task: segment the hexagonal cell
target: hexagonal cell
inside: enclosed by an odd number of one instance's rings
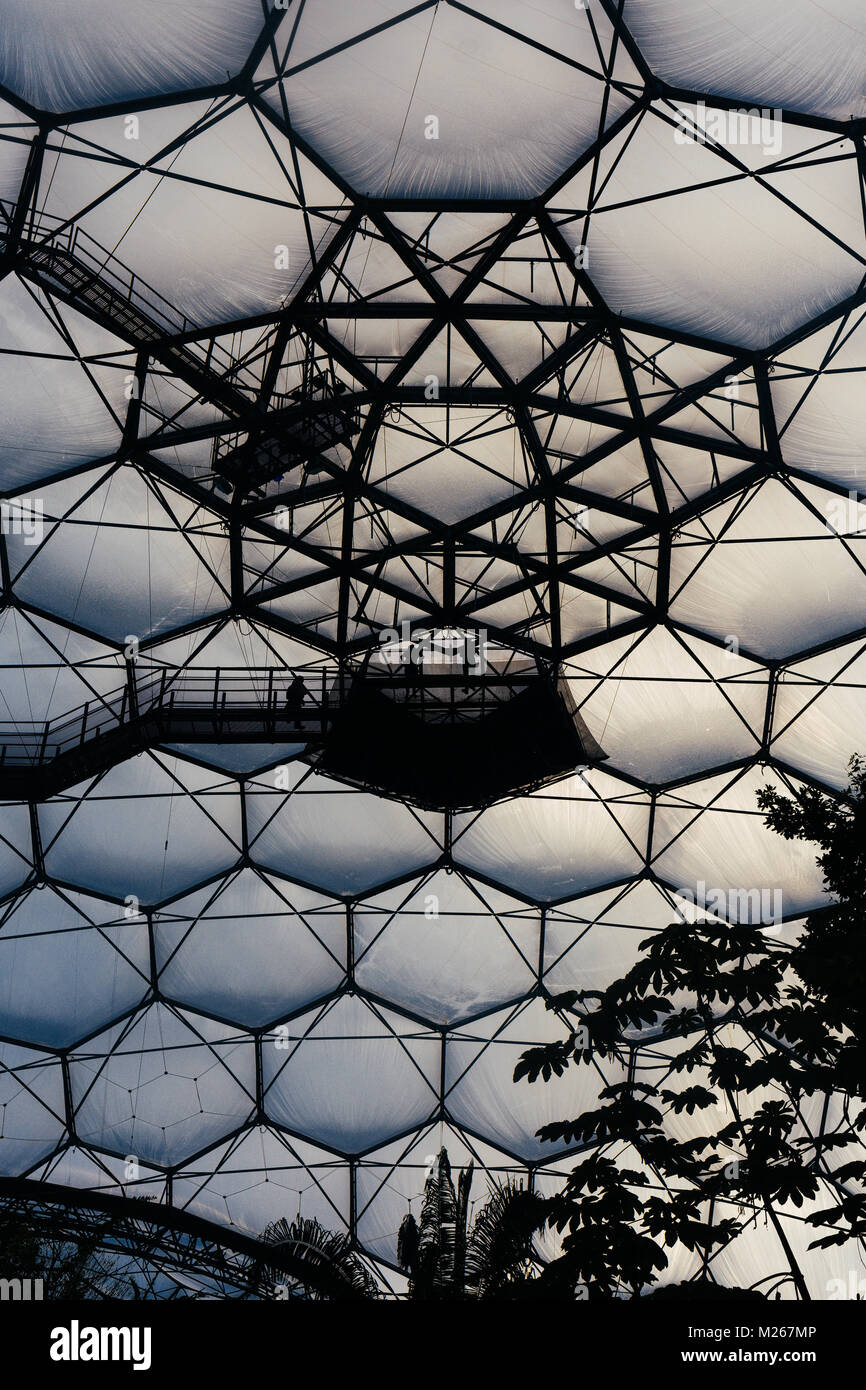
[[[490,7],[482,3],[479,17],[439,6],[432,24],[427,15],[411,12],[395,28],[388,24],[362,41],[359,21],[337,0],[330,0],[321,10],[304,16],[292,54],[298,72],[283,83],[295,124],[351,183],[371,194],[417,196],[530,195],[543,189],[595,138],[601,73],[596,35],[624,82],[638,76],[622,45],[611,47],[611,29],[602,11],[591,28],[584,13],[552,13],[506,1],[492,12],[500,22],[496,28],[478,21]],[[405,84],[393,74],[410,70],[418,76],[408,111]],[[625,108],[618,85],[611,89],[611,112]],[[425,133],[428,112],[438,113],[435,138]],[[277,109],[280,90],[266,86],[265,99]],[[489,64],[496,68],[497,82],[489,82]],[[537,41],[532,46],[520,42],[519,33]],[[261,75],[271,76],[273,66],[266,62]]]
[[[396,1263],[397,1235],[403,1217],[411,1211],[417,1218],[422,1204],[425,1182],[441,1148],[446,1147],[453,1172],[473,1162],[476,1171],[471,1193],[474,1212],[483,1203],[490,1184],[510,1181],[527,1183],[527,1169],[513,1158],[474,1136],[465,1135],[453,1124],[438,1124],[424,1127],[416,1138],[402,1139],[366,1154],[358,1164],[356,1180],[359,1238],[373,1255],[392,1264]]]
[[[254,0],[244,0],[236,6],[221,0],[206,13],[197,8],[181,16],[168,0],[158,0],[149,15],[134,13],[117,16],[107,0],[85,0],[80,6],[64,0],[52,16],[33,15],[23,0],[12,0],[7,15],[9,30],[2,78],[15,93],[49,110],[62,111],[162,91],[194,88],[225,79],[227,70],[239,70],[260,29],[262,13]],[[27,53],[41,48],[45,62],[35,66],[26,61]],[[140,63],[131,62],[130,54],[139,54]],[[116,20],[119,27],[112,35],[110,25]],[[74,46],[66,41],[74,34]]]
[[[252,1039],[210,1020],[183,1014],[161,1004],[157,1004],[99,1035],[71,1054],[69,1068],[77,1136],[81,1141],[155,1163],[174,1164],[234,1130],[248,1118],[255,1104],[255,1063]]]
[[[173,757],[143,753],[109,770],[95,787],[81,787],[77,798],[65,794],[38,808],[47,872],[63,880],[123,898],[133,893],[143,904],[155,903],[235,865],[240,855],[241,829],[240,798],[235,784],[220,783],[210,772]]]
[[[562,1076],[542,1086],[512,1082],[515,1065],[531,1039],[533,1046],[565,1036],[567,1029],[537,998],[514,1008],[490,1015],[462,1029],[446,1042],[446,1105],[455,1122],[518,1158],[529,1161],[555,1156],[557,1147],[539,1142],[535,1132],[543,1125],[593,1108],[604,1086],[620,1083],[626,1077],[622,1065],[610,1060],[572,1067]],[[507,1108],[502,1105],[502,1095],[508,1096]]]
[[[769,658],[791,657],[857,630],[866,600],[866,580],[862,567],[866,551],[866,540],[857,536],[842,546],[832,532],[829,509],[835,497],[810,484],[800,483],[799,494],[774,481],[767,481],[749,498],[738,498],[716,507],[698,522],[686,526],[674,540],[671,563],[671,614],[675,620],[723,639],[734,638],[735,648]],[[820,586],[813,580],[820,571]]]
[[[437,1107],[441,1042],[437,1034],[386,1009],[369,1005],[357,997],[344,996],[311,1013],[300,1016],[262,1041],[265,1109],[272,1120],[338,1152],[357,1153],[426,1119]]]
[[[48,1046],[65,1047],[108,1023],[140,1001],[150,985],[150,963],[147,925],[143,916],[128,917],[116,905],[69,891],[60,892],[46,886],[43,891],[31,890],[5,906],[0,921],[0,1033]]]
[[[439,858],[442,818],[429,813],[417,813],[394,801],[351,789],[295,763],[287,768],[289,795],[257,779],[246,796],[251,852],[257,862],[335,894],[355,895],[417,869]]]
[[[533,794],[503,802],[478,815],[455,816],[453,839],[455,860],[521,894],[546,902],[572,895],[576,892],[627,877],[640,870],[649,820],[649,797],[594,768]]]
[[[165,1200],[167,1187],[166,1174],[157,1167],[147,1164],[138,1155],[125,1155],[121,1158],[110,1154],[90,1152],[82,1146],[72,1144],[59,1154],[52,1157],[32,1175],[34,1180],[121,1197],[132,1197],[158,1201]]]
[[[335,989],[344,976],[346,948],[346,907],[315,892],[245,869],[236,876],[176,900],[157,914],[153,926],[160,987],[168,997],[248,1026],[261,1026],[288,1014]]]
[[[59,1060],[45,1052],[8,1043],[0,1043],[0,1171],[14,1176],[22,1173],[58,1146],[66,1131],[65,1115],[66,1111],[62,1070]]]
[[[173,1197],[176,1204],[207,1219],[219,1221],[258,1236],[268,1224],[282,1219],[291,1220],[297,1216],[316,1219],[329,1230],[344,1230],[350,1221],[350,1175],[348,1163],[315,1146],[258,1124],[179,1169],[173,1180]]]
[[[591,726],[603,729],[609,771],[620,769],[628,775],[652,782],[666,782],[755,754],[759,746],[766,706],[769,671],[757,663],[739,656],[730,646],[721,648],[660,626],[607,644],[570,663],[568,684]],[[657,737],[662,727],[666,737]]]
[[[540,914],[499,892],[471,883],[458,874],[439,871],[414,886],[407,885],[361,902],[354,911],[355,975],[359,986],[439,1023],[452,1022],[518,996],[532,988],[540,935]],[[489,903],[496,901],[499,911]]]
[[[568,1026],[543,1005],[545,991],[605,987],[635,961],[640,941],[678,915],[741,922],[770,895],[775,944],[791,944],[824,895],[812,848],[766,830],[756,791],[801,776],[839,793],[866,713],[864,399],[863,221],[858,150],[837,123],[864,115],[861,0],[766,0],[759,6],[624,0],[625,41],[606,10],[555,0],[474,0],[471,9],[376,0],[373,25],[348,0],[321,0],[263,17],[261,0],[151,0],[147,16],[114,0],[5,0],[0,197],[7,212],[28,191],[30,210],[0,295],[4,328],[0,783],[0,1114],[0,1170],[83,1191],[148,1195],[250,1234],[297,1212],[354,1235],[393,1266],[398,1228],[436,1152],[554,1190],[574,1159],[537,1141],[538,1125],[593,1107],[620,1067],[595,1059],[548,1085],[512,1082],[515,1060]],[[109,744],[116,763],[80,755],[81,707],[112,700],[137,665],[229,673],[357,671],[401,623],[487,633],[493,670],[558,669],[610,760],[529,795],[495,801],[464,758],[480,814],[426,814],[320,773],[317,737],[257,744],[252,728],[188,725],[189,742],[159,745],[168,725]],[[851,1250],[811,1252],[806,1221],[831,1195],[734,1239],[708,1261],[721,1282],[791,1288],[789,1247],[818,1298],[851,1261]],[[60,733],[77,781],[31,810],[27,777]],[[633,1031],[634,1076],[669,1080],[681,1040]],[[799,1097],[796,1136],[841,1123],[838,1096]],[[210,108],[200,91],[240,74],[253,54],[255,89]],[[787,109],[744,141],[738,101]],[[726,119],[733,149],[685,133],[709,116]],[[63,116],[40,163],[32,106]],[[661,1123],[677,1139],[696,1134],[696,1118],[667,1109]],[[664,1277],[689,1279],[703,1264],[677,1250]],[[319,420],[303,457],[274,446]],[[612,1162],[640,1169],[634,1149],[610,1144]],[[383,772],[382,738],[362,745]]]
[[[560,904],[548,910],[545,920],[545,949],[544,982],[553,995],[571,989],[603,990],[625,974],[639,958],[641,944],[653,931],[662,929],[677,918],[677,904],[655,884],[641,880]]]
[[[658,798],[653,840],[653,868],[672,888],[693,900],[703,890],[707,896],[716,889],[738,903],[740,894],[767,894],[772,909],[779,894],[782,917],[793,916],[826,902],[821,871],[816,867],[814,846],[799,842],[787,841],[765,827],[757,805],[758,790],[780,782],[770,770],[747,769],[688,784]],[[731,920],[747,920],[734,910]]]

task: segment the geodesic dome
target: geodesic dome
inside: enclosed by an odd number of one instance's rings
[[[517,1056],[563,1029],[543,996],[577,986],[600,989],[633,963],[641,939],[696,903],[737,921],[773,903],[773,929],[790,936],[823,894],[812,852],[766,831],[754,797],[767,783],[842,791],[866,706],[863,473],[866,324],[863,152],[866,21],[856,0],[768,0],[717,7],[666,0],[428,3],[310,0],[263,12],[259,0],[114,5],[105,0],[6,1],[0,23],[3,582],[0,866],[0,1168],[10,1179],[141,1197],[251,1234],[295,1211],[352,1234],[390,1279],[400,1221],[436,1150],[552,1188],[570,1162],[534,1136],[541,1124],[590,1107],[617,1069],[602,1063],[546,1087],[511,1084]],[[608,761],[471,812],[430,811],[317,772],[305,738],[119,738],[95,771],[71,761],[140,681],[212,680],[303,672],[309,688],[362,661],[402,626],[484,634],[496,670],[527,662],[559,673]],[[712,1260],[711,1277],[742,1287],[769,1280],[794,1297],[793,1267],[817,1298],[852,1262],[850,1250],[809,1251],[808,1207],[762,1216]],[[635,1047],[636,1068],[663,1075],[674,1044],[647,1037]],[[47,747],[68,753],[73,779],[37,786]],[[802,1104],[803,1134],[833,1130],[843,1109]],[[671,1277],[689,1278],[701,1261],[681,1255]]]

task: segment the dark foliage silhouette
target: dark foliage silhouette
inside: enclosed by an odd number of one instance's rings
[[[138,1289],[133,1280],[124,1276],[117,1261],[92,1241],[72,1239],[35,1230],[18,1211],[0,1210],[0,1279],[42,1280],[43,1298],[55,1301],[119,1299],[128,1300],[138,1298]]]
[[[513,1182],[492,1185],[486,1201],[469,1224],[469,1199],[474,1167],[470,1164],[459,1172],[456,1190],[447,1151],[442,1148],[426,1181],[419,1222],[409,1213],[402,1222],[398,1242],[398,1262],[410,1277],[409,1298],[420,1301],[472,1299],[517,1298],[531,1293],[535,1282],[536,1266],[533,1237],[545,1222],[546,1204],[537,1194]]]
[[[348,1235],[329,1231],[315,1219],[298,1217],[290,1222],[283,1218],[268,1226],[262,1234],[262,1241],[292,1255],[306,1268],[307,1278],[301,1275],[291,1287],[292,1295],[309,1299],[376,1299],[379,1295],[379,1287],[375,1278],[357,1254]],[[289,1289],[285,1275],[276,1270],[272,1276],[273,1286]]]
[[[671,1045],[665,1081],[646,1085],[628,1068],[629,1081],[601,1090],[598,1109],[542,1128],[538,1137],[560,1148],[591,1145],[547,1208],[547,1219],[562,1235],[562,1254],[542,1271],[541,1282],[574,1290],[583,1284],[590,1298],[636,1295],[658,1280],[668,1266],[668,1251],[677,1245],[700,1255],[705,1268],[713,1251],[759,1217],[772,1224],[782,1249],[791,1254],[777,1208],[789,1203],[798,1210],[830,1192],[833,1203],[808,1213],[809,1223],[836,1228],[811,1244],[824,1247],[866,1234],[866,1201],[858,1190],[866,1176],[861,1135],[866,1121],[854,1099],[864,1096],[866,1025],[866,765],[854,757],[846,802],[841,805],[809,787],[787,795],[768,787],[758,798],[768,826],[784,836],[815,843],[831,903],[809,916],[793,946],[755,926],[704,920],[674,922],[642,942],[640,959],[626,974],[602,992],[574,989],[547,1001],[570,1028],[564,1039],[523,1053],[514,1080],[545,1081],[598,1058],[634,1061],[632,1043],[654,1039]],[[833,1131],[816,1137],[798,1122],[802,1099],[841,1093],[842,1118]],[[705,1113],[717,1121],[702,1135],[680,1142],[665,1129],[665,1115]],[[804,1279],[792,1257],[793,1278],[799,1298],[810,1298]],[[855,1156],[839,1165],[838,1153],[847,1149]]]

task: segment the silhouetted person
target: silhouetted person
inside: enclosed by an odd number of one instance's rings
[[[300,675],[295,675],[286,693],[285,712],[287,716],[295,715],[295,729],[300,728],[300,716],[303,706],[305,696],[307,692],[305,684]]]

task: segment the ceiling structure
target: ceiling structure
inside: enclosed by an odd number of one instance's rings
[[[733,917],[751,892],[781,893],[782,940],[823,897],[813,853],[766,832],[754,800],[761,785],[807,782],[842,795],[866,704],[864,475],[866,22],[855,0],[680,5],[673,0],[400,3],[396,0],[150,3],[119,13],[107,0],[6,1],[0,64],[2,718],[13,732],[110,698],[130,667],[306,670],[361,661],[400,625],[483,636],[493,669],[534,662],[563,676],[607,763],[465,815],[429,812],[322,777],[304,759],[304,743],[173,745],[139,753],[45,801],[0,806],[0,1169],[11,1178],[156,1197],[178,1210],[252,1234],[296,1211],[353,1234],[393,1287],[397,1227],[434,1151],[551,1185],[569,1165],[533,1137],[538,1125],[591,1105],[612,1069],[601,1064],[555,1086],[511,1085],[516,1056],[564,1028],[542,997],[579,984],[599,989],[633,963],[639,942],[710,886],[728,894]],[[710,1276],[739,1286],[778,1279],[783,1297],[819,1296],[852,1252],[809,1252],[804,1208],[753,1226],[714,1259]],[[660,1074],[673,1045],[644,1038],[635,1065]],[[836,1104],[801,1119],[806,1134],[844,1123]]]

